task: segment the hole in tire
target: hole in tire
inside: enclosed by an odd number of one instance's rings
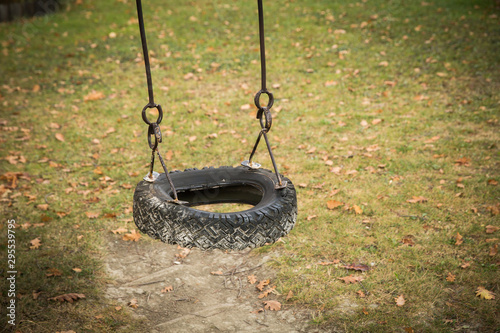
[[[234,213],[239,212],[250,209],[254,207],[254,205],[235,203],[217,203],[219,204],[215,204],[201,205],[193,207],[194,208],[198,210],[203,211],[218,213]]]
[[[177,193],[179,200],[188,202],[186,206],[205,211],[221,213],[237,212],[250,209],[260,203],[263,197],[263,191],[259,188],[255,186],[243,184],[244,185],[214,186],[198,189],[179,189]],[[173,196],[172,192],[169,196]]]

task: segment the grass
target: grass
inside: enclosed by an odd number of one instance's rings
[[[498,299],[486,300],[474,295],[479,285],[498,295],[498,233],[486,234],[486,225],[499,226],[499,156],[498,141],[499,41],[498,8],[489,0],[414,2],[373,0],[363,1],[279,1],[265,2],[269,88],[275,94],[274,123],[270,135],[280,169],[297,184],[299,215],[295,229],[282,241],[254,252],[278,251],[282,256],[273,264],[279,272],[280,293],[295,295],[286,303],[311,309],[313,324],[339,331],[498,331]],[[101,295],[108,280],[102,263],[108,231],[121,225],[133,230],[131,215],[133,187],[147,171],[149,156],[140,110],[148,101],[133,1],[83,1],[59,14],[1,26],[2,64],[0,72],[2,202],[1,251],[7,252],[7,219],[16,219],[17,293],[17,328],[23,332],[140,330],[142,325]],[[144,4],[152,62],[156,101],[164,107],[162,154],[170,154],[169,169],[239,164],[247,158],[259,127],[252,111],[240,107],[251,103],[260,83],[256,9],[253,2],[205,1],[175,3],[174,7],[155,0]],[[71,292],[86,294],[86,300],[68,304],[57,304],[48,298]],[[366,272],[346,271],[341,264],[362,263],[373,268]],[[351,274],[364,277],[363,283],[347,284],[338,279]],[[263,146],[255,158],[267,168],[272,168]],[[6,279],[2,278],[2,307],[6,306]],[[326,203],[332,199],[344,204],[330,211]],[[41,239],[41,247],[30,250],[31,239]],[[103,93],[104,99],[86,100],[96,92]],[[51,268],[59,269],[61,276],[46,276]],[[402,295],[407,303],[398,307],[394,299]],[[408,203],[414,196],[425,197],[424,202]],[[8,172],[19,172],[15,186]],[[98,218],[89,218],[86,213],[98,213]],[[457,246],[457,233],[464,238]],[[35,301],[33,293],[42,292]]]

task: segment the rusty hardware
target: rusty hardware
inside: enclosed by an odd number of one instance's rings
[[[152,78],[145,30],[141,0],[136,0],[139,27],[144,58],[145,67],[148,90],[149,102],[142,110],[141,114],[143,120],[148,126],[147,136],[148,144],[152,152],[151,156],[150,169],[148,175],[143,178],[150,182],[153,182],[157,179],[159,174],[154,171],[155,152],[157,154],[163,169],[172,189],[175,200],[167,201],[178,204],[185,204],[186,202],[178,200],[177,192],[169,174],[168,170],[160,153],[157,145],[162,142],[162,137],[161,130],[159,125],[163,119],[163,112],[162,107],[154,102],[154,96]],[[158,116],[156,122],[151,122],[148,118],[146,112],[149,108],[156,108],[158,111]],[[152,141],[152,137],[154,138],[154,142]]]
[[[261,126],[261,130],[259,133],[252,151],[248,160],[242,162],[241,164],[252,169],[256,169],[260,168],[260,164],[253,162],[252,160],[262,137],[264,137],[266,144],[278,182],[275,186],[276,189],[282,189],[287,186],[287,182],[282,180],[278,170],[277,166],[267,135],[271,128],[272,124],[272,115],[270,110],[274,103],[274,95],[266,89],[266,75],[265,43],[263,9],[262,0],[257,0],[258,5],[259,27],[260,50],[261,70],[261,89],[255,94],[254,101],[258,110],[257,115]],[[267,94],[269,99],[266,106],[262,106],[260,103],[260,98],[262,94]]]

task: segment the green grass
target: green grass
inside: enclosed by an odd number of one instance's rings
[[[417,331],[446,332],[474,330],[484,332],[498,331],[498,255],[488,255],[499,233],[485,234],[485,225],[498,225],[499,182],[499,41],[498,8],[490,1],[451,1],[415,2],[374,0],[362,1],[265,1],[269,88],[275,94],[274,121],[270,136],[280,169],[298,185],[299,215],[295,229],[283,241],[254,251],[278,251],[282,256],[273,264],[279,272],[279,292],[295,294],[288,302],[311,310],[314,324],[346,331],[402,331],[410,327]],[[16,229],[17,261],[18,327],[23,333],[61,330],[112,331],[120,327],[136,332],[142,325],[101,295],[108,278],[102,263],[108,231],[119,226],[134,227],[131,218],[133,187],[147,171],[149,153],[140,111],[148,99],[133,1],[84,1],[56,15],[1,25],[0,113],[1,172],[23,172],[14,189],[8,179],[1,179],[1,252],[7,253],[7,219],[16,219],[18,226],[29,222],[32,227]],[[223,1],[176,2],[175,7],[156,0],[145,4],[146,25],[152,57],[155,98],[164,108],[162,153],[172,152],[169,169],[239,164],[248,157],[259,128],[251,110],[240,110],[241,105],[252,104],[254,93],[261,88],[255,3]],[[369,264],[373,269],[363,273],[348,272],[337,265],[319,266],[318,262],[333,261]],[[71,304],[57,304],[48,298],[69,292],[84,293],[88,298]],[[497,299],[487,300],[474,296],[478,285],[497,294]],[[348,209],[359,205],[363,214],[341,207],[328,211],[327,200],[342,201]],[[338,278],[352,274],[364,276],[362,283],[347,285]],[[267,168],[272,168],[263,146],[255,158]],[[106,98],[90,102],[83,99],[93,91],[102,92]],[[63,276],[46,277],[48,268],[59,268]],[[407,304],[399,308],[393,299],[403,294]],[[37,249],[30,249],[30,241],[38,237],[43,244]],[[428,202],[408,203],[413,196],[424,196]],[[89,220],[85,212],[100,212],[99,218]],[[402,238],[412,238],[414,246],[403,245]],[[456,245],[456,233],[463,236],[463,244]],[[6,303],[6,289],[2,284],[3,308]],[[17,165],[9,163],[8,156],[16,156]],[[448,272],[456,276],[453,282],[447,281]],[[61,133],[65,141],[58,141],[54,134]],[[369,294],[360,299],[358,289]],[[31,293],[42,291],[36,301]],[[36,207],[48,203],[47,211]],[[183,79],[190,72],[195,78]]]

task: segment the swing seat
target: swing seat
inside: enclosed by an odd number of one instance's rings
[[[182,171],[175,171],[168,173],[176,189],[179,200],[188,202],[182,205],[173,202],[173,191],[165,174],[160,174],[154,182],[142,181],[138,183],[134,193],[133,210],[134,221],[140,231],[164,242],[190,248],[195,247],[205,250],[211,249],[236,250],[259,247],[276,241],[281,237],[289,233],[294,226],[297,218],[297,202],[295,188],[290,180],[282,176],[287,185],[279,190],[275,186],[276,176],[271,170],[240,167],[201,168]],[[198,210],[197,206],[215,204],[220,203],[239,203],[253,205],[250,209],[236,212],[220,213]]]

